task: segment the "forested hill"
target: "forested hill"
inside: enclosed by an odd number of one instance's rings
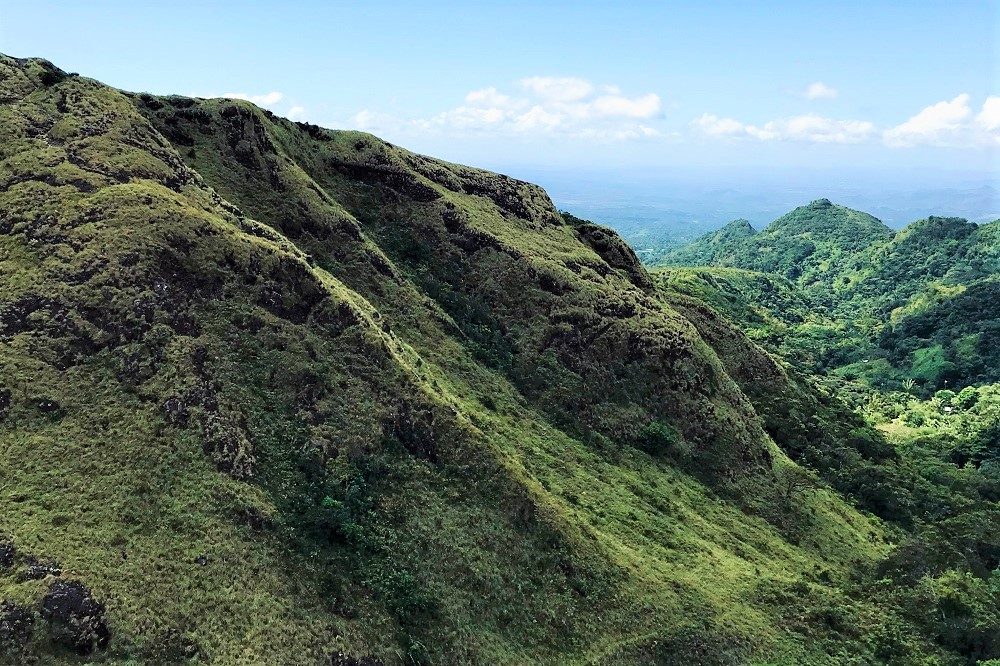
[[[931,391],[948,383],[982,383],[1000,381],[1000,221],[979,225],[957,218],[933,217],[915,222],[895,234],[870,215],[819,200],[781,217],[757,234],[738,221],[667,254],[663,265],[733,267],[780,276],[789,280],[809,302],[814,317],[838,322],[840,333],[832,336],[851,341],[823,361],[826,368],[850,366],[858,362],[875,363],[859,371],[880,385],[893,386],[911,379]],[[829,348],[829,335],[827,340],[815,342]]]
[[[501,175],[420,156],[364,133],[335,131],[282,119],[243,101],[127,93],[61,70],[45,60],[0,57],[0,590],[0,663],[47,663],[504,664],[769,664],[968,663],[999,654],[996,485],[986,469],[943,460],[933,469],[901,450],[838,397],[754,342],[723,313],[724,300],[695,297],[649,273],[614,231],[559,213],[541,188]],[[755,283],[755,289],[777,289],[773,303],[799,303],[786,280]]]

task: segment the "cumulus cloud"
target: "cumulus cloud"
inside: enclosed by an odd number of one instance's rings
[[[892,148],[906,148],[920,145],[964,148],[1000,145],[1000,96],[990,96],[985,99],[980,110],[975,114],[970,95],[963,93],[950,100],[944,100],[926,107],[900,124],[886,128],[877,128],[872,122],[861,120],[838,120],[809,113],[758,124],[745,123],[739,120],[707,113],[691,121],[691,128],[705,136],[768,141],[780,140],[822,143],[858,143],[880,137],[885,145]]]
[[[556,102],[574,102],[588,97],[594,90],[593,84],[584,79],[573,77],[551,77],[535,76],[520,80],[521,86],[540,98]]]
[[[724,118],[711,114],[705,114],[691,122],[695,129],[708,136],[742,138],[764,141],[781,140],[820,143],[859,143],[869,138],[875,130],[874,124],[868,121],[831,119],[813,114],[808,114],[770,121],[761,125],[747,124],[732,118]]]
[[[976,117],[977,122],[985,131],[995,131],[1000,129],[1000,97],[996,96],[990,96],[985,101],[981,111]]]
[[[706,113],[692,121],[692,126],[708,136],[745,136],[747,125],[731,118],[721,118],[713,114]]]
[[[868,138],[875,130],[874,124],[868,121],[831,119],[811,114],[807,114],[791,118],[778,125],[780,133],[785,137],[795,140],[799,140],[823,143],[859,143]]]
[[[304,107],[296,105],[291,107],[286,113],[286,117],[290,120],[295,121],[302,121],[306,116],[306,110]]]
[[[891,146],[903,147],[921,144],[948,145],[963,128],[972,113],[969,103],[971,97],[967,94],[961,94],[949,101],[942,101],[927,107],[901,124],[886,130],[883,136],[886,143]]]
[[[501,93],[494,87],[489,87],[483,89],[471,91],[466,95],[465,100],[470,105],[494,107],[507,107],[519,105],[509,96]]]
[[[356,113],[346,122],[347,128],[376,133],[378,132],[393,131],[400,129],[402,123],[392,115],[366,109],[363,109]]]
[[[591,107],[596,116],[617,116],[646,119],[654,117],[661,112],[661,100],[654,92],[634,98],[629,98],[618,95],[608,95],[599,97],[593,101]]]
[[[269,107],[274,105],[281,101],[284,96],[282,92],[274,91],[257,95],[242,93],[224,93],[222,97],[233,99],[239,99],[249,101],[259,106]]]
[[[838,97],[838,90],[828,86],[822,82],[814,82],[807,86],[803,94],[806,98],[811,100],[824,99],[832,99]]]
[[[656,93],[648,93],[632,96],[624,94],[618,86],[607,84],[597,85],[583,78],[535,76],[521,79],[513,92],[502,91],[492,86],[471,91],[465,95],[462,104],[429,117],[408,119],[395,119],[367,110],[359,112],[349,121],[352,126],[371,131],[402,130],[424,132],[505,135],[548,135],[568,136],[603,141],[616,141],[657,137],[662,134],[648,123],[662,115],[662,101]]]
[[[978,114],[974,114],[970,94],[962,93],[950,100],[941,101],[926,107],[903,123],[884,131],[883,140],[889,147],[904,148],[920,145],[955,147],[969,147],[1000,144],[1000,96],[987,96]]]

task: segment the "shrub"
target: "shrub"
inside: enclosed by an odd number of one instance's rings
[[[676,429],[668,423],[660,421],[653,421],[646,425],[635,440],[635,446],[649,454],[656,456],[665,455],[680,460],[686,457],[688,452],[683,439]]]
[[[979,398],[979,391],[974,387],[970,386],[964,388],[958,393],[954,402],[956,406],[962,409],[968,409],[974,406],[977,402]]]

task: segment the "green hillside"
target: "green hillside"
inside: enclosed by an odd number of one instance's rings
[[[752,238],[756,232],[747,220],[739,219],[731,222],[720,229],[709,233],[690,243],[669,251],[666,257],[655,262],[683,266],[733,266],[739,263],[745,247],[753,243]]]
[[[814,304],[831,307],[845,284],[845,277],[862,267],[860,255],[887,242],[892,236],[891,230],[877,219],[867,214],[836,205],[824,198],[798,208],[776,220],[756,234],[746,221],[736,221],[668,254],[661,263],[665,265],[688,266],[716,265],[728,266],[781,275],[799,285]]]
[[[841,375],[885,388],[897,388],[911,380],[928,392],[957,383],[980,384],[1000,381],[1000,317],[997,277],[1000,273],[1000,221],[980,226],[958,218],[933,217],[915,222],[894,235],[873,217],[820,200],[786,215],[756,234],[733,234],[730,226],[671,252],[664,263],[671,267],[733,267],[787,278],[809,305],[810,320],[799,326],[756,326],[760,339],[781,338],[774,348],[787,358],[799,358],[808,372],[838,371]],[[801,315],[801,308],[751,299],[780,320],[787,311]],[[732,313],[741,325],[757,321],[743,313]],[[670,268],[669,275],[684,274],[679,268]],[[740,301],[742,293],[728,289]],[[799,351],[814,350],[803,358]]]
[[[930,475],[842,402],[764,350],[715,310],[736,306],[653,279],[615,232],[558,213],[542,189],[508,177],[416,155],[368,134],[332,131],[275,117],[247,102],[129,94],[60,70],[44,60],[0,57],[0,455],[0,662],[25,663],[522,664],[526,663],[675,664],[959,664],[999,656],[995,540],[989,477],[978,469],[941,468]],[[981,522],[941,536],[935,560],[914,554],[934,518],[961,514]],[[752,282],[755,290],[774,289],[774,305],[797,301],[784,282]],[[961,547],[970,532],[981,549]]]

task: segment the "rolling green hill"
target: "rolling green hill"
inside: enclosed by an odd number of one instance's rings
[[[661,263],[665,265],[690,266],[727,266],[780,275],[794,282],[817,305],[832,306],[838,293],[844,285],[844,277],[862,267],[861,258],[865,252],[886,242],[892,237],[892,230],[870,215],[833,204],[828,200],[821,199],[796,209],[773,222],[760,232],[755,232],[746,221],[738,220],[666,255]]]
[[[332,131],[281,119],[246,102],[129,94],[60,70],[44,60],[0,57],[0,579],[0,662],[36,663],[513,664],[960,663],[997,653],[992,592],[966,550],[945,553],[927,579],[904,577],[924,560],[893,558],[931,517],[989,504],[984,477],[974,470],[949,479],[926,475],[842,402],[764,350],[715,310],[736,306],[651,278],[625,243],[610,230],[558,213],[542,189],[508,177],[416,155],[368,134]],[[775,304],[798,301],[785,282],[750,281],[752,290],[773,290]]]
[[[932,217],[915,222],[894,235],[873,217],[819,200],[779,218],[760,233],[740,232],[737,222],[669,253],[663,264],[674,267],[731,267],[787,278],[809,304],[810,320],[799,326],[757,326],[758,337],[771,340],[786,358],[805,358],[804,368],[811,372],[835,370],[850,378],[858,378],[882,387],[898,387],[910,379],[930,393],[951,383],[978,384],[1000,381],[1000,327],[997,277],[1000,273],[1000,221],[979,225],[957,218]],[[789,311],[802,318],[801,309],[754,298],[750,298],[779,319]],[[752,323],[745,313],[732,313],[740,324]],[[692,275],[691,271],[670,268],[669,275]],[[726,291],[740,301],[744,295],[731,289]],[[811,348],[814,354],[798,354]]]

